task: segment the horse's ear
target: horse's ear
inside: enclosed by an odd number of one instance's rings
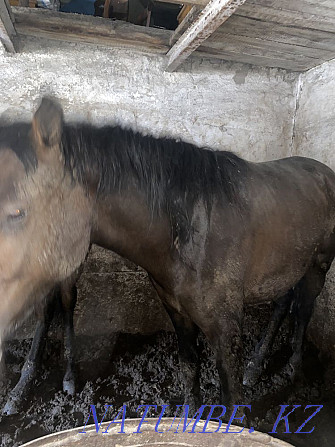
[[[61,141],[62,130],[63,126],[63,112],[61,106],[53,99],[49,97],[44,97],[38,109],[35,113],[32,124],[33,136],[37,144],[37,152],[43,151],[59,145]]]

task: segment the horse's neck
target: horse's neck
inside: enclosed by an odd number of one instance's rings
[[[92,230],[92,242],[111,250],[132,261],[139,265],[151,273],[157,263],[164,254],[168,257],[171,241],[171,235],[167,216],[152,217],[144,196],[136,190],[111,194],[97,200]]]

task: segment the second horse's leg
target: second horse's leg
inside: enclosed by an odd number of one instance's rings
[[[243,379],[243,384],[250,387],[254,385],[262,374],[264,362],[268,355],[274,339],[282,322],[287,314],[293,298],[293,293],[291,290],[287,295],[277,300],[271,319],[264,336],[257,345],[254,353],[246,368]]]
[[[315,300],[322,290],[325,281],[326,271],[321,269],[317,266],[314,266],[308,271],[295,288],[295,292],[293,309],[295,325],[294,332],[291,343],[293,353],[289,361],[290,370],[289,374],[292,381],[294,380],[295,375],[301,364],[302,356],[302,349],[304,337],[307,327],[313,312]]]
[[[63,382],[63,390],[69,394],[74,396],[75,390],[74,358],[74,333],[73,316],[77,298],[77,289],[75,284],[77,279],[77,273],[61,284],[61,291],[64,325],[64,355],[66,363],[66,370]]]

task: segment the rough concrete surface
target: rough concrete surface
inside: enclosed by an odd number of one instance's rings
[[[230,149],[252,160],[275,159],[288,153],[292,126],[297,74],[288,73],[283,70],[254,68],[238,64],[192,59],[181,72],[164,73],[166,60],[163,56],[149,55],[126,49],[107,49],[76,44],[44,42],[36,39],[26,39],[21,42],[22,52],[14,56],[0,55],[0,117],[7,117],[11,119],[30,118],[42,94],[51,93],[57,96],[64,107],[66,118],[72,120],[88,120],[99,124],[116,122],[158,135],[174,136],[201,145],[206,145],[219,149]]]
[[[293,141],[293,154],[313,158],[326,164],[335,171],[335,106],[335,59],[300,75],[298,86],[298,92]],[[335,262],[328,273],[326,282],[323,292],[317,300],[312,320],[308,333],[314,342],[322,351],[324,355],[335,359]]]

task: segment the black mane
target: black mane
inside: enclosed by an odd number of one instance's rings
[[[84,182],[88,169],[100,175],[99,194],[106,193],[127,188],[129,184],[135,182],[137,187],[144,192],[153,217],[164,211],[168,213],[171,221],[174,239],[177,235],[181,244],[185,243],[193,232],[191,222],[195,204],[199,201],[203,202],[209,217],[213,201],[216,197],[238,206],[241,181],[249,164],[231,152],[215,151],[172,139],[147,136],[119,126],[108,126],[100,128],[85,124],[78,125],[66,125],[63,134],[63,148],[66,167],[75,174],[79,181]]]
[[[249,164],[232,153],[224,151],[216,151],[206,148],[200,148],[188,143],[167,138],[156,138],[116,126],[96,127],[86,124],[70,124],[63,127],[62,148],[66,168],[74,178],[84,184],[89,172],[99,177],[98,195],[126,189],[132,184],[144,192],[153,218],[163,212],[167,213],[170,219],[173,239],[178,237],[180,245],[186,243],[192,234],[192,218],[195,205],[200,201],[205,207],[209,219],[214,199],[223,200],[235,206],[240,206],[240,190]],[[30,140],[31,124],[17,123],[0,127],[0,141],[12,149],[23,163],[27,170],[37,166],[36,156]]]
[[[37,164],[36,154],[33,149],[29,135],[30,134],[31,124],[19,122],[12,124],[4,125],[0,125],[0,149],[11,148],[17,156],[22,162],[24,166],[27,171],[31,168],[35,168]]]

